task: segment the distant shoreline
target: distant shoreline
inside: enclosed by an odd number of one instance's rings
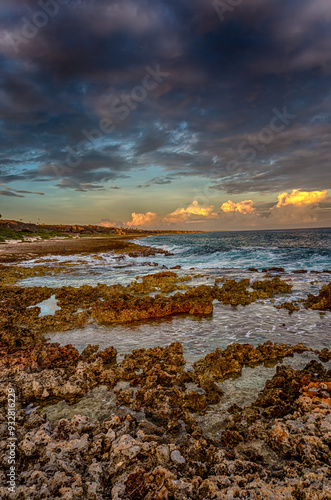
[[[11,220],[0,220],[0,263],[6,263],[47,255],[68,255],[80,253],[107,252],[112,251],[126,253],[149,248],[135,245],[128,240],[151,236],[171,234],[179,234],[196,233],[196,231],[151,231],[135,229],[97,226],[89,225],[84,226],[76,225],[41,225]]]
[[[136,249],[138,246],[129,241],[136,238],[149,236],[147,235],[125,235],[119,236],[90,237],[79,237],[68,239],[58,239],[40,240],[32,242],[23,242],[7,243],[0,245],[0,263],[8,263],[29,258],[34,258],[47,255],[69,255],[81,253],[108,252],[112,251],[126,253]],[[139,247],[142,249],[147,247]]]

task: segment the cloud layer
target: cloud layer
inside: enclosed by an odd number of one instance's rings
[[[304,192],[296,189],[289,193],[285,192],[278,195],[278,202],[276,207],[280,208],[279,207],[288,205],[303,206],[312,204],[317,203],[322,201],[326,198],[327,194],[327,190],[320,191]]]
[[[200,206],[198,201],[194,200],[187,208],[178,208],[173,212],[167,215],[165,219],[168,222],[174,222],[192,220],[204,218],[209,219],[213,219],[217,217],[217,213],[214,212],[214,206]]]
[[[159,227],[170,228],[174,226],[184,228],[187,223],[197,225],[201,223],[205,224],[211,221],[217,221],[223,225],[225,229],[233,228],[233,224],[243,227],[256,228],[264,226],[267,221],[272,221],[273,227],[293,227],[300,221],[299,225],[317,223],[323,219],[323,213],[322,202],[326,200],[327,196],[327,191],[317,192],[304,192],[296,189],[289,193],[282,193],[277,196],[278,202],[271,205],[267,210],[259,210],[252,200],[246,200],[235,202],[229,200],[220,206],[220,211],[216,212],[213,206],[200,206],[198,202],[194,201],[186,208],[178,208],[173,212],[163,216],[153,212],[141,213],[132,213],[132,220],[125,224],[130,227],[138,227],[155,228]]]
[[[238,212],[243,214],[247,214],[255,212],[254,203],[252,200],[246,200],[236,203],[235,203],[230,200],[228,200],[228,202],[223,203],[220,209],[224,212]]]
[[[127,221],[127,226],[130,227],[134,227],[151,226],[152,224],[157,222],[158,217],[156,213],[152,212],[147,212],[146,214],[140,213],[132,213],[132,220],[128,222]]]
[[[94,200],[97,193],[116,185],[138,199],[139,193],[161,193],[160,199],[167,199],[169,219],[191,220],[193,216],[216,218],[212,207],[218,194],[223,213],[253,215],[257,211],[247,202],[263,193],[267,200],[281,192],[280,206],[292,204],[290,194],[297,185],[305,192],[331,188],[330,160],[331,86],[331,5],[329,0],[245,0],[219,18],[213,0],[100,0],[53,2],[58,7],[50,14],[33,0],[4,0],[0,6],[0,105],[1,121],[0,182],[8,187],[1,192],[9,203],[22,190],[34,192],[47,191],[48,200],[66,199],[69,191],[89,201],[96,217],[101,208]],[[208,186],[211,199],[205,203],[206,213],[195,213],[190,203],[197,185]],[[148,206],[147,195],[145,206],[131,209],[137,215],[160,212],[160,205]],[[185,183],[182,202],[174,202],[171,196],[178,183]],[[229,197],[245,199],[246,207],[235,205],[234,211],[227,205]],[[116,220],[120,217],[115,211],[110,218]]]

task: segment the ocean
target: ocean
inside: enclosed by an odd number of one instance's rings
[[[331,228],[324,229],[307,229],[268,231],[225,232],[153,236],[140,241],[144,243],[167,250],[174,253],[173,257],[167,258],[168,262],[172,260],[185,268],[194,267],[200,269],[235,268],[244,270],[250,267],[255,267],[259,269],[271,267],[283,267],[287,271],[302,269],[322,271],[331,267]]]
[[[48,335],[53,342],[71,343],[81,350],[89,343],[99,344],[102,349],[113,344],[121,355],[137,348],[168,344],[174,341],[182,342],[187,361],[192,362],[219,347],[224,348],[232,342],[259,344],[268,340],[293,344],[300,342],[317,349],[331,346],[331,313],[301,309],[291,315],[284,309],[279,310],[274,307],[279,303],[307,297],[307,293],[317,293],[322,285],[331,281],[331,273],[315,274],[311,272],[331,269],[331,228],[273,231],[220,232],[208,233],[160,235],[133,240],[137,244],[148,245],[170,251],[174,254],[170,256],[159,255],[135,258],[126,257],[122,259],[108,253],[85,256],[54,256],[53,262],[70,261],[73,267],[69,274],[38,277],[21,281],[22,285],[55,287],[67,285],[76,286],[87,284],[94,286],[98,283],[112,284],[117,283],[128,284],[138,276],[159,272],[165,267],[182,266],[176,272],[180,275],[191,273],[195,274],[192,285],[204,284],[213,285],[216,278],[235,279],[249,278],[253,280],[262,279],[261,269],[281,266],[285,271],[279,275],[293,284],[293,293],[287,297],[277,296],[262,303],[258,302],[245,306],[232,307],[215,302],[213,315],[207,318],[183,316],[137,324],[103,327],[93,324],[84,329]],[[42,305],[42,314],[48,314],[57,304],[49,300],[46,305]],[[293,274],[292,270],[308,270],[306,274]],[[260,273],[247,271],[249,267],[255,267]],[[26,265],[33,265],[36,261],[29,261]],[[44,260],[51,260],[48,255]]]

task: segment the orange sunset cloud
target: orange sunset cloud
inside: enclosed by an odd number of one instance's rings
[[[221,207],[220,207],[223,212],[237,212],[243,214],[250,214],[254,212],[255,208],[253,207],[254,203],[252,200],[245,200],[237,203],[233,202],[229,199],[228,202],[223,203]]]
[[[299,189],[295,189],[290,193],[285,192],[279,194],[277,198],[278,200],[276,207],[279,208],[283,206],[289,205],[302,206],[320,202],[326,198],[327,194],[327,190],[319,191],[310,191],[312,192],[300,191]]]
[[[148,224],[156,220],[157,216],[158,217],[156,213],[152,212],[147,212],[146,214],[133,212],[131,215],[132,216],[132,220],[128,222],[127,221],[127,226],[132,227],[140,226]]]
[[[200,216],[208,218],[215,218],[219,215],[214,212],[214,205],[207,206],[203,206],[205,207],[199,205],[198,201],[194,200],[187,208],[179,208],[165,217],[165,220],[169,222],[176,222],[179,220],[186,220],[192,216]]]

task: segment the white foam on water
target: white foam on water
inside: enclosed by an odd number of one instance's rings
[[[92,323],[85,328],[51,334],[47,334],[51,342],[59,342],[64,345],[70,343],[81,351],[89,344],[98,344],[103,349],[113,345],[121,355],[127,353],[133,349],[166,346],[175,341],[183,344],[185,358],[187,362],[192,363],[217,348],[224,348],[232,342],[249,343],[255,345],[269,341],[290,344],[295,344],[301,342],[308,347],[319,349],[330,347],[331,327],[331,313],[321,314],[317,311],[303,310],[298,314],[289,315],[286,310],[279,310],[271,305],[254,303],[247,306],[239,306],[235,308],[221,304],[215,305],[213,315],[207,318],[199,318],[183,315],[147,322],[139,322],[127,325],[120,325],[100,326]]]

